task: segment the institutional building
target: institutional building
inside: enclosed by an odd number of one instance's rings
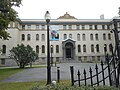
[[[113,26],[112,23],[112,19],[104,19],[104,18],[103,14],[100,18],[101,19],[78,19],[74,17],[67,13],[63,15],[56,19],[51,19],[50,24],[50,42],[51,50],[50,54],[52,58],[53,61],[66,62],[70,61],[73,62],[83,62],[90,61],[88,62],[105,60],[104,57],[105,53],[104,52],[104,46],[108,47],[107,48],[107,53],[110,54],[111,54],[110,48],[110,44],[113,44],[114,47],[114,34],[112,33],[111,32]],[[0,55],[0,65],[15,65],[15,64],[14,60],[10,59],[9,56],[10,53],[9,50],[18,45],[16,44],[20,44],[29,45],[39,54],[39,59],[34,63],[45,62],[46,62],[47,52],[47,29],[46,31],[47,28],[45,19],[19,19],[19,20],[15,22],[11,22],[8,27],[9,27],[7,31],[11,35],[9,36],[13,37],[8,40],[0,40],[0,48],[2,51]]]

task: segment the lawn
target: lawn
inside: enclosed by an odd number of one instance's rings
[[[4,69],[0,69],[0,80],[6,79],[8,77],[14,74],[23,70],[25,69],[15,68],[6,68]]]

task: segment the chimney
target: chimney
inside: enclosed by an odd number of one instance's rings
[[[100,19],[102,19],[103,20],[104,18],[104,14],[102,14],[101,16],[100,14]]]

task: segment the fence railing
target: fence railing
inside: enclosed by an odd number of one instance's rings
[[[92,85],[90,86],[98,85],[96,86],[103,85],[107,85],[114,86],[118,87],[119,83],[116,81],[118,81],[117,79],[119,78],[116,78],[118,67],[119,63],[116,64],[114,59],[113,61],[113,57],[110,61],[107,54],[106,61],[107,59],[107,64],[104,64],[102,61],[101,63],[98,68],[98,64],[96,64],[93,70],[92,66],[91,68],[90,66],[89,71],[88,73],[85,68],[82,73],[79,69],[76,73],[77,73],[76,76],[77,74],[77,79],[75,79],[75,75],[74,68],[73,66],[70,66],[71,76],[71,82],[72,86],[75,85],[76,82],[80,87],[81,85],[81,84],[86,86],[87,85]]]

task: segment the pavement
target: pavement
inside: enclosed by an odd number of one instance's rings
[[[86,69],[87,75],[88,77],[89,75],[89,70],[90,66],[93,70],[92,74],[93,73],[94,74],[96,73],[95,69],[95,65],[97,64],[93,63],[61,63],[56,65],[58,66],[56,67],[51,67],[51,79],[53,80],[57,80],[57,67],[60,67],[60,80],[71,80],[70,70],[70,66],[73,66],[74,68],[75,79],[77,79],[77,74],[78,70],[79,70],[81,74],[81,78],[83,78],[83,70]],[[26,82],[33,81],[48,80],[46,79],[47,77],[47,69],[45,68],[28,68],[30,69],[26,69],[11,76],[6,79],[0,81],[1,82]],[[101,67],[99,63],[98,65],[98,69],[99,67],[98,71],[101,71]],[[106,70],[105,75],[107,75],[107,71]],[[102,78],[102,75],[99,77]],[[94,80],[96,80],[95,78]]]

